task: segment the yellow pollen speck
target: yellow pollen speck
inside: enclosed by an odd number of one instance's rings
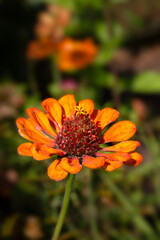
[[[75,107],[76,115],[82,115],[80,114],[84,115],[87,115],[87,113],[82,106],[77,106]]]

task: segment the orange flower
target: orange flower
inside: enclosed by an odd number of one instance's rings
[[[96,55],[97,51],[98,50],[96,45],[95,45],[91,39],[87,39],[83,41],[75,41],[69,38],[63,40],[62,41],[59,45],[59,49],[57,59],[58,65],[60,70],[65,71],[70,71],[78,69],[81,69],[85,67],[93,61]]]
[[[48,39],[43,39],[43,42],[42,40],[40,41],[34,41],[30,42],[27,49],[27,53],[26,54],[28,59],[41,59],[49,57],[54,52],[56,48],[56,44],[52,41]]]
[[[42,160],[50,158],[54,155],[58,155],[56,160],[52,162],[48,169],[48,174],[50,178],[59,181],[67,177],[68,173],[76,174],[81,170],[83,166],[94,169],[101,167],[108,171],[112,171],[117,168],[121,167],[124,164],[136,166],[142,161],[142,157],[139,153],[135,152],[136,147],[140,145],[138,141],[128,140],[136,133],[136,128],[135,124],[129,121],[120,121],[114,124],[101,137],[100,134],[105,127],[117,119],[119,115],[118,111],[111,108],[105,108],[102,110],[94,110],[94,102],[88,99],[83,100],[76,104],[75,99],[73,95],[65,95],[57,101],[56,99],[50,98],[43,101],[42,106],[47,113],[35,108],[31,108],[27,110],[29,117],[28,119],[20,118],[17,119],[17,125],[20,135],[31,142],[21,144],[18,148],[18,154],[26,156],[31,156],[37,160]],[[109,143],[111,142],[121,142],[112,146],[100,147],[102,143]]]
[[[52,37],[53,28],[54,29],[56,24],[52,16],[48,12],[44,11],[43,11],[39,13],[37,17],[37,22],[35,26],[35,33],[36,37],[40,38],[38,39],[50,38]]]

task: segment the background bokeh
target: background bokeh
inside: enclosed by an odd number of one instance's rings
[[[160,110],[159,106],[160,102],[160,0],[154,0],[55,0],[45,1],[35,0],[0,0],[0,7],[0,143],[0,239],[5,240],[49,240],[52,234],[62,202],[66,181],[56,182],[49,179],[47,172],[48,160],[38,162],[29,157],[19,156],[16,148],[25,141],[18,134],[15,122],[18,117],[26,117],[26,108],[35,107],[41,108],[40,104],[43,99],[50,97],[58,98],[65,94],[71,93],[75,94],[76,100],[87,98],[94,100],[96,107],[101,108],[108,106],[120,110],[120,120],[130,120],[137,124],[137,132],[134,138],[142,143],[138,150],[143,156],[143,162],[137,167],[125,167],[118,169],[111,173],[99,170],[89,170],[84,168],[77,176],[71,196],[70,204],[61,235],[60,240],[72,239],[79,240],[122,240],[160,239]],[[69,71],[60,69],[57,63],[57,46],[64,38],[70,38],[79,41],[90,38],[98,49],[96,56],[86,66]],[[52,26],[48,12],[50,4],[58,4],[59,8],[54,16],[56,20]]]

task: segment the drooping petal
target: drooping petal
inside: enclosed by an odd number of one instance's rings
[[[60,181],[66,178],[68,174],[68,172],[64,171],[60,166],[60,161],[58,160],[54,160],[56,161],[52,162],[48,168],[48,176],[52,179],[56,181]]]
[[[127,165],[133,166],[137,166],[141,163],[143,159],[142,155],[138,154],[140,153],[135,152],[130,155],[133,157],[129,160],[125,162],[123,162]]]
[[[119,116],[119,112],[117,110],[110,108],[105,108],[101,110],[98,114],[95,120],[96,125],[102,129],[103,130],[107,125],[116,120]]]
[[[51,119],[53,119],[56,126],[57,128],[57,123],[60,128],[62,125],[62,108],[58,101],[56,99],[52,98],[47,98],[49,99],[44,100],[41,104],[45,111],[50,115]]]
[[[79,163],[79,159],[77,157],[69,158],[66,157],[62,158],[62,159],[60,163],[60,167],[67,172],[68,172],[72,174],[76,174],[82,169],[82,165]]]
[[[17,150],[20,155],[27,156],[32,156],[31,150],[32,144],[33,143],[24,143],[20,145]]]
[[[65,154],[62,150],[49,147],[43,144],[39,143],[34,143],[31,148],[32,155],[35,160],[42,160],[50,158],[52,155],[57,154],[61,156],[65,155]]]
[[[105,159],[102,157],[96,157],[84,156],[83,158],[82,165],[89,168],[94,169],[98,168],[103,166],[105,162]]]
[[[130,121],[120,121],[116,123],[108,130],[107,131],[103,136],[104,140],[107,144],[107,142],[112,142],[123,141],[127,140],[132,137],[135,133],[136,132],[136,128],[135,124]]]
[[[74,96],[75,95],[69,94],[71,95],[66,95],[60,98],[58,102],[60,103],[63,108],[65,116],[68,118],[72,116],[75,112],[76,102]]]
[[[111,151],[127,152],[131,152],[135,150],[139,145],[140,147],[140,143],[138,141],[134,141],[130,140],[131,141],[127,141],[121,142],[120,143],[113,145],[115,146],[106,147],[100,150],[102,151],[106,151],[111,152],[109,151],[113,152]]]
[[[51,127],[51,126],[48,119],[46,114],[42,111],[36,108],[29,108],[31,109],[27,109],[27,111],[26,111],[31,119],[33,119],[42,130],[43,131],[44,131],[48,134],[54,137],[58,136],[57,135]]]
[[[94,102],[93,101],[89,99],[87,99],[79,101],[78,106],[82,107],[90,116],[93,112],[94,110]]]
[[[117,161],[121,161],[123,162],[128,160],[131,159],[131,154],[129,153],[120,152],[114,153],[99,153],[99,152],[96,154],[99,158],[100,156],[110,160]]]
[[[48,137],[44,135],[37,131],[38,132],[26,129],[21,129],[18,131],[21,136],[28,140],[33,142],[42,143],[52,147],[55,145],[55,140]]]
[[[123,164],[123,162],[117,161],[115,161],[107,160],[103,167],[103,169],[105,169],[107,171],[112,171],[116,169],[121,167]]]

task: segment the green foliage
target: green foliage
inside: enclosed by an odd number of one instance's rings
[[[149,94],[160,93],[160,74],[157,72],[152,71],[148,71],[141,73],[134,77],[131,88],[133,92],[141,93],[145,94]]]
[[[1,18],[1,23],[6,22],[2,31],[2,50],[8,34],[9,40],[6,49],[10,50],[2,55],[2,68],[0,78],[0,189],[0,239],[22,239],[50,239],[61,207],[66,181],[54,182],[47,177],[47,169],[50,163],[57,157],[44,161],[36,161],[31,157],[17,155],[17,147],[27,141],[18,135],[15,121],[19,117],[27,118],[26,109],[32,107],[42,109],[40,101],[50,97],[59,98],[65,94],[74,94],[77,101],[87,98],[94,100],[96,110],[104,107],[115,107],[120,113],[119,120],[130,120],[137,124],[137,133],[134,139],[142,142],[137,151],[142,153],[144,159],[141,165],[137,167],[124,167],[111,173],[99,170],[89,170],[85,168],[77,175],[71,198],[69,209],[60,239],[89,240],[103,240],[107,239],[120,240],[156,240],[160,239],[160,219],[159,215],[160,203],[160,179],[159,175],[160,167],[160,152],[159,148],[160,130],[159,103],[160,83],[160,73],[150,69],[137,73],[134,69],[135,60],[143,48],[143,52],[148,44],[154,45],[155,40],[159,45],[156,28],[159,34],[159,10],[156,6],[155,19],[153,9],[157,1],[106,0],[25,0],[26,7],[23,15],[22,6],[17,8],[19,13],[10,11],[11,7],[4,11],[6,17]],[[83,69],[72,72],[59,72],[53,59],[38,60],[31,63],[31,73],[27,69],[27,63],[21,66],[22,58],[19,62],[15,59],[24,53],[35,26],[30,20],[37,16],[30,16],[41,8],[43,3],[56,3],[70,9],[72,13],[72,21],[65,30],[64,37],[70,37],[74,39],[92,38],[98,48],[97,56],[91,64]],[[38,229],[43,232],[43,236],[30,238],[23,235],[28,216],[38,218],[40,222]],[[123,48],[133,55],[128,69],[124,70],[128,63],[128,57],[124,62],[121,70],[121,56],[118,50]],[[71,90],[62,90],[61,80],[72,79],[77,83],[77,89]],[[139,111],[135,103],[138,98],[141,102],[137,105],[142,107]],[[117,54],[120,66],[114,65]],[[15,32],[20,34],[21,38],[17,40]],[[138,114],[142,112],[144,115],[142,119]],[[158,65],[156,58],[152,64]],[[10,51],[13,44],[14,52]],[[34,222],[31,228],[37,226]],[[26,28],[22,25],[26,21]],[[150,21],[152,31],[149,30]],[[4,62],[7,67],[3,69]],[[13,114],[7,115],[12,110]],[[18,96],[18,102],[14,101]],[[25,38],[25,43],[21,40]],[[6,85],[9,90],[5,90]],[[17,1],[13,0],[15,5]]]

